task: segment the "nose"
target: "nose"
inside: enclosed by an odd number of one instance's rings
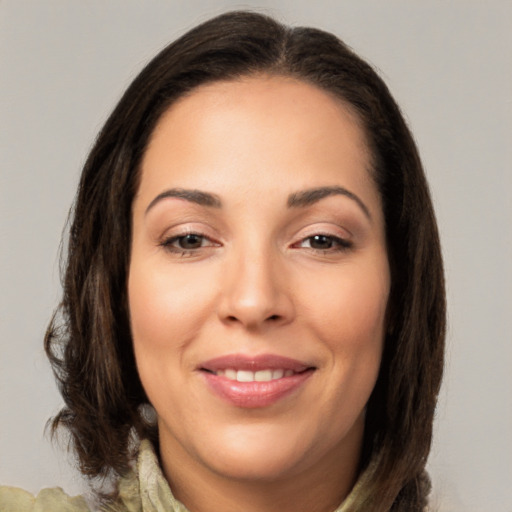
[[[252,251],[234,258],[230,263],[223,280],[221,296],[218,307],[218,315],[223,323],[242,326],[249,330],[263,330],[271,326],[283,325],[292,321],[295,313],[291,291],[291,281],[287,279],[285,270],[279,261],[279,256]]]

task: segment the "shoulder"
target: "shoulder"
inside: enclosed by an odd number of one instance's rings
[[[43,489],[35,496],[25,490],[13,487],[0,486],[0,512],[91,512],[82,496],[71,497],[66,494],[61,488]]]

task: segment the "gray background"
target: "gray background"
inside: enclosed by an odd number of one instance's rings
[[[393,1],[373,0],[347,1],[256,1],[243,4],[229,1],[151,1],[103,0],[47,1],[0,0],[0,416],[0,483],[23,486],[33,492],[44,486],[62,485],[68,492],[79,492],[83,485],[59,447],[53,447],[43,433],[46,419],[58,410],[61,402],[41,347],[45,326],[59,298],[58,244],[81,166],[94,137],[116,100],[142,65],[164,45],[200,21],[229,8],[253,7],[290,23],[318,26],[336,33],[378,67],[402,108],[416,137],[430,181],[441,230],[446,266],[449,306],[447,369],[437,417],[435,440],[429,464],[434,483],[434,497],[440,511],[477,511],[512,512],[512,168],[512,1]]]

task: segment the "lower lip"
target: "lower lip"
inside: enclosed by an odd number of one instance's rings
[[[264,382],[240,382],[233,380],[207,372],[202,372],[207,383],[212,391],[221,398],[235,406],[243,408],[261,408],[270,406],[294,392],[298,390],[313,373],[313,370],[306,370],[306,371],[287,377]]]

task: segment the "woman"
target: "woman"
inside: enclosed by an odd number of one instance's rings
[[[396,104],[375,72],[334,36],[314,29],[285,27],[262,15],[235,11],[202,24],[162,51],[135,79],[104,126],[84,168],[73,215],[62,306],[48,329],[46,344],[66,405],[52,425],[68,428],[83,475],[117,480],[117,492],[102,500],[105,510],[224,511],[406,511],[425,510],[429,488],[425,467],[431,441],[433,416],[442,373],[445,311],[442,265],[437,230],[427,186],[415,145]],[[4,489],[0,495],[1,510],[89,510],[81,498],[70,499],[55,491],[45,491],[35,500],[23,492]]]

